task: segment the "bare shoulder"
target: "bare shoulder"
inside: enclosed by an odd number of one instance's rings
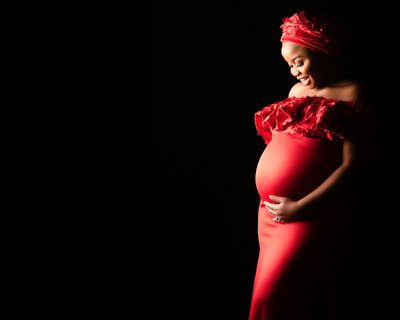
[[[308,93],[304,86],[299,82],[298,82],[294,84],[290,90],[288,95],[289,97],[293,97],[306,96]]]
[[[356,81],[345,81],[342,86],[338,87],[339,90],[334,90],[336,91],[335,93],[338,97],[338,99],[348,101],[365,102],[369,100],[367,91],[364,86],[364,85]]]

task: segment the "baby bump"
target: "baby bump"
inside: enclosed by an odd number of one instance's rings
[[[281,133],[274,133],[272,139],[264,151],[259,160],[256,171],[256,186],[261,198],[267,200],[270,194],[289,197],[296,199],[300,198],[314,189],[328,177],[342,161],[342,144],[339,140],[338,142],[309,138]]]

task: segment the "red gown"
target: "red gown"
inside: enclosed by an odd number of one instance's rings
[[[300,98],[289,98],[265,107],[255,114],[255,122],[258,134],[263,137],[267,145],[259,160],[256,172],[256,185],[260,198],[258,214],[258,224],[259,254],[250,309],[249,320],[315,320],[336,319],[338,305],[336,288],[338,283],[340,242],[344,233],[351,208],[351,194],[347,191],[334,203],[320,212],[299,221],[283,223],[274,222],[263,204],[265,200],[271,202],[269,195],[285,196],[294,199],[300,199],[317,187],[341,164],[343,139],[348,139],[361,144],[361,137],[366,135],[362,128],[369,128],[361,122],[370,118],[370,111],[359,104],[318,97],[302,97]]]

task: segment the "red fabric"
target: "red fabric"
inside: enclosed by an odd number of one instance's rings
[[[266,106],[259,111],[255,113],[255,124],[258,135],[262,136],[267,145],[271,139],[273,131],[280,131],[291,134],[299,135],[310,138],[315,138],[329,140],[338,140],[347,139],[355,143],[376,161],[378,157],[377,145],[378,141],[378,132],[379,128],[377,118],[371,107],[360,103],[343,101],[314,96],[309,96],[305,97],[291,97],[271,104]]]
[[[375,129],[375,120],[369,108],[361,104],[313,96],[314,97],[292,97],[269,105],[255,113],[255,123],[258,134],[265,140],[266,146],[258,162],[255,177],[255,182],[260,201],[258,212],[258,231],[259,253],[248,320],[332,320],[340,318],[342,289],[338,283],[343,273],[341,256],[352,214],[358,210],[357,196],[351,184],[347,185],[348,189],[343,191],[337,199],[316,211],[306,215],[300,220],[284,223],[275,222],[263,202],[270,201],[269,196],[274,195],[288,197],[298,201],[321,184],[342,163],[343,139],[352,140],[366,147],[361,141],[369,140]]]
[[[256,173],[256,185],[260,199],[258,214],[258,236],[260,249],[254,283],[249,320],[327,320],[336,319],[336,289],[339,272],[337,268],[337,247],[346,226],[346,218],[351,207],[345,197],[341,197],[341,201],[310,218],[288,223],[279,223],[272,220],[273,216],[268,213],[263,201],[271,201],[268,197],[272,194],[299,199],[315,188],[334,171],[341,162],[342,149],[340,140],[335,141],[309,138],[299,135],[288,134],[281,132],[273,132],[271,141],[266,147],[258,163]]]
[[[338,195],[336,200],[331,202],[323,209],[297,221],[285,223],[275,222],[263,202],[270,201],[269,196],[274,195],[282,196],[297,200],[302,198],[317,187],[342,163],[343,139],[352,140],[369,150],[368,145],[375,134],[376,120],[370,108],[362,104],[312,96],[314,97],[292,97],[266,106],[255,114],[255,124],[258,134],[265,140],[266,146],[258,162],[255,177],[256,188],[260,198],[260,204],[258,210],[258,229],[259,253],[248,320],[331,320],[339,318],[340,308],[338,299],[343,289],[338,286],[338,281],[341,277],[341,259],[340,254],[351,216],[359,208],[352,185]]]
[[[281,26],[282,32],[281,41],[288,41],[293,42],[325,55],[337,56],[341,54],[347,44],[349,33],[345,26],[329,15],[316,17],[308,16],[304,10],[289,17],[284,18]]]

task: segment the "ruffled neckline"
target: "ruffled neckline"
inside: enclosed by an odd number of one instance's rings
[[[272,132],[277,131],[312,138],[332,140],[341,139],[347,139],[356,143],[363,144],[367,141],[376,140],[377,124],[376,117],[371,107],[358,102],[346,101],[335,99],[316,96],[305,96],[303,97],[289,97],[283,100],[267,105],[255,113],[255,125],[258,133],[264,140],[267,144],[272,138]]]

